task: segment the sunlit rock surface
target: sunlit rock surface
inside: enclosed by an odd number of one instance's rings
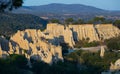
[[[19,31],[12,36],[11,37],[9,41],[4,38],[5,37],[0,37],[0,55],[5,54],[14,54],[12,53],[19,54],[25,54],[27,58],[29,58],[38,59],[43,61],[47,63],[51,63],[55,62],[59,60],[63,60],[62,53],[62,49],[60,45],[62,43],[68,43],[70,47],[74,48],[75,42],[83,39],[89,39],[89,41],[98,41],[108,39],[119,35],[120,34],[120,30],[116,27],[111,24],[101,24],[95,25],[91,24],[75,25],[70,25],[66,26],[59,24],[54,23],[50,23],[49,25],[48,23],[46,30],[42,32],[39,30],[31,29],[27,29],[23,31]],[[104,51],[101,51],[101,56],[104,56]]]
[[[64,26],[64,25],[53,23],[50,24],[49,25],[48,23],[47,28],[44,32],[47,34],[48,38],[48,39],[52,39],[55,41],[51,43],[54,43],[59,44],[60,43],[64,43],[64,42],[69,44],[69,46],[73,47],[73,46],[75,43],[73,39],[73,34],[71,30],[67,27]]]
[[[95,25],[91,24],[85,24],[81,25],[69,25],[69,28],[73,30],[73,33],[76,33],[76,38],[80,40],[89,38],[89,41],[100,41],[102,38],[103,40],[107,39],[117,36],[120,34],[120,30],[116,27],[111,24],[99,24]]]
[[[32,56],[33,59],[38,59],[43,61],[47,63],[51,63],[55,61],[52,60],[58,61],[56,60],[63,60],[62,55],[62,51],[60,46],[55,46],[47,42],[44,36],[46,36],[39,30],[28,29],[24,31],[19,31],[14,35],[10,38],[10,45],[9,43],[10,47],[10,51],[8,52],[12,53],[21,54],[27,54],[25,55],[29,58]]]
[[[89,41],[99,41],[99,38],[97,33],[93,25],[94,24],[86,24],[82,25],[69,25],[69,27],[72,31],[73,30],[74,35],[75,35],[77,36],[73,36],[79,40],[86,39],[90,38],[89,39]]]
[[[112,63],[111,62],[110,70],[113,71],[119,71],[120,69],[120,59],[116,60],[114,64]]]
[[[98,32],[100,38],[104,39],[102,40],[107,39],[118,36],[120,34],[120,30],[116,27],[111,24],[100,24],[96,25],[96,28]]]
[[[116,27],[111,24],[99,24],[95,25],[91,24],[87,24],[71,25],[65,26],[61,24],[54,23],[50,23],[49,25],[48,23],[46,30],[43,32],[45,33],[48,40],[50,39],[51,41],[51,43],[55,43],[58,44],[64,42],[65,42],[69,44],[69,46],[73,47],[75,45],[75,41],[84,40],[82,39],[87,39],[90,41],[88,42],[94,41],[98,41],[108,39],[119,35],[120,34],[120,30]]]

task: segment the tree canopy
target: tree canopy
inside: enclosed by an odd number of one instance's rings
[[[22,6],[23,2],[23,0],[0,0],[0,12],[4,12],[6,10],[4,9],[12,10],[14,7],[16,9],[17,8],[21,6]]]
[[[120,36],[112,38],[106,40],[105,42],[107,46],[110,50],[120,50]]]

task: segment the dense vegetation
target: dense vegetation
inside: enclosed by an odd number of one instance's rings
[[[72,24],[76,25],[81,24],[113,24],[118,27],[120,28],[120,19],[114,20],[107,19],[104,17],[94,17],[94,18],[87,20],[83,19],[79,19],[67,18],[65,20],[61,21],[57,19],[51,19],[50,22],[55,23],[59,23],[69,25],[67,24]]]
[[[120,55],[118,53],[109,51],[110,50],[106,51],[106,52],[104,57],[102,59],[99,54],[101,54],[99,52],[93,53],[93,52],[78,50],[80,51],[76,51],[72,53],[71,53],[64,58],[66,59],[73,62],[77,63],[79,65],[79,69],[82,69],[78,71],[83,74],[100,74],[100,72],[109,70],[110,64],[112,61],[114,63],[119,57],[120,59]]]
[[[88,47],[93,47],[101,45],[100,44],[100,42],[99,41],[95,41],[89,42],[89,40],[86,40],[85,39],[77,41],[75,45],[74,46],[75,48]]]
[[[49,65],[41,61],[31,60],[31,62],[32,68],[29,68],[27,64],[28,61],[27,60],[24,55],[18,55],[14,54],[9,56],[10,57],[5,58],[1,58],[0,61],[0,74],[10,74],[8,73],[13,74],[49,74],[47,73],[52,74],[99,74],[103,71],[105,71],[109,70],[110,65],[111,61],[113,64],[119,57],[120,59],[120,54],[117,52],[108,51],[107,49],[107,52],[106,52],[104,57],[102,58],[98,55],[101,53],[97,52],[92,53],[94,52],[92,52],[80,50],[78,50],[76,51],[71,53],[65,56],[64,57],[64,62],[60,61],[56,63],[54,63],[51,65]]]
[[[17,8],[22,6],[23,2],[23,0],[0,0],[0,12],[4,12],[6,10],[4,9],[12,10],[13,8]]]
[[[14,34],[17,30],[32,29],[44,29],[46,27],[47,21],[40,18],[36,16],[27,14],[17,14],[5,13],[1,13],[0,16],[0,35],[10,36],[10,35]]]
[[[10,55],[9,57],[4,58],[0,58],[0,74],[22,74],[22,71],[25,71],[23,70],[28,68],[27,65],[27,58],[26,60],[25,56],[13,54],[14,55]]]
[[[120,36],[116,37],[105,40],[105,42],[107,46],[110,50],[120,50]]]

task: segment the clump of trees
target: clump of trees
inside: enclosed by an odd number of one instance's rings
[[[53,23],[59,23],[60,25],[60,21],[57,19],[52,19],[48,22]]]
[[[120,29],[120,19],[116,20],[112,23]]]
[[[119,21],[119,20],[114,21],[112,20],[106,19],[105,17],[101,16],[97,16],[93,18],[88,20],[80,19],[80,18],[76,20],[77,19],[69,18],[64,19],[64,21],[60,21],[57,19],[51,19],[50,22],[55,23],[60,23],[68,25],[71,24],[77,25],[78,24],[110,24],[111,23],[116,24],[120,24]]]
[[[77,41],[74,47],[76,48],[87,47],[93,47],[101,45],[100,44],[100,42],[99,41],[95,41],[89,42],[89,38],[85,39],[84,39]]]
[[[104,57],[102,59],[100,56],[100,52],[93,52],[81,50],[76,50],[78,51],[73,52],[66,56],[65,55],[65,60],[69,60],[68,61],[76,63],[79,69],[79,73],[82,74],[99,74],[103,71],[105,71],[109,70],[110,65],[111,61],[113,63],[118,59],[120,58],[119,54],[115,52],[109,51],[106,52]]]
[[[118,37],[115,37],[105,40],[105,42],[107,46],[110,50],[120,50],[120,36],[116,36]]]
[[[73,18],[68,18],[66,19],[65,20],[65,24],[71,24],[75,21],[74,20]]]
[[[28,69],[27,62],[28,62],[26,57],[22,55],[13,54],[11,55],[4,59],[5,58],[0,58],[0,74],[19,74],[23,71],[21,70],[27,70]]]
[[[0,0],[0,12],[4,12],[6,10],[4,9],[12,10],[13,8],[17,8],[21,6],[22,6],[23,2],[23,0]]]
[[[64,56],[64,62],[60,61],[56,62],[58,63],[54,63],[51,65],[47,64],[40,60],[35,60],[31,62],[31,64],[32,68],[29,68],[27,64],[28,63],[27,58],[23,55],[21,55],[13,54],[9,56],[5,59],[4,58],[0,58],[0,74],[10,74],[8,73],[15,74],[28,74],[32,73],[39,74],[49,74],[47,73],[52,74],[99,74],[103,71],[105,71],[109,70],[110,64],[112,62],[114,63],[116,60],[120,58],[120,54],[119,56],[118,52],[115,52],[107,50],[107,51],[102,59],[99,54],[101,53],[99,52],[92,52],[85,50],[87,51],[81,50],[77,50],[73,52],[68,54],[69,55]]]

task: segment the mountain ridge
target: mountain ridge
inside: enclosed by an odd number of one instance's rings
[[[20,10],[24,9],[33,10],[35,12],[40,12],[53,13],[65,13],[63,14],[68,13],[79,14],[81,12],[93,12],[91,13],[100,12],[104,12],[109,10],[105,10],[91,6],[80,4],[68,4],[56,3],[53,3],[45,5],[33,6],[24,6],[17,10],[19,10],[22,9]]]
[[[90,19],[97,16],[103,16],[109,19],[112,19],[113,20],[117,18],[115,17],[120,18],[120,11],[114,11],[106,10],[98,8],[91,6],[80,4],[69,4],[55,3],[51,3],[51,4],[36,6],[24,6],[16,10],[13,10],[13,13],[17,13],[30,14],[35,15],[40,17],[44,17],[48,19],[56,18],[60,20],[62,19],[63,20],[67,18],[72,18],[76,19],[80,18],[85,19]]]

